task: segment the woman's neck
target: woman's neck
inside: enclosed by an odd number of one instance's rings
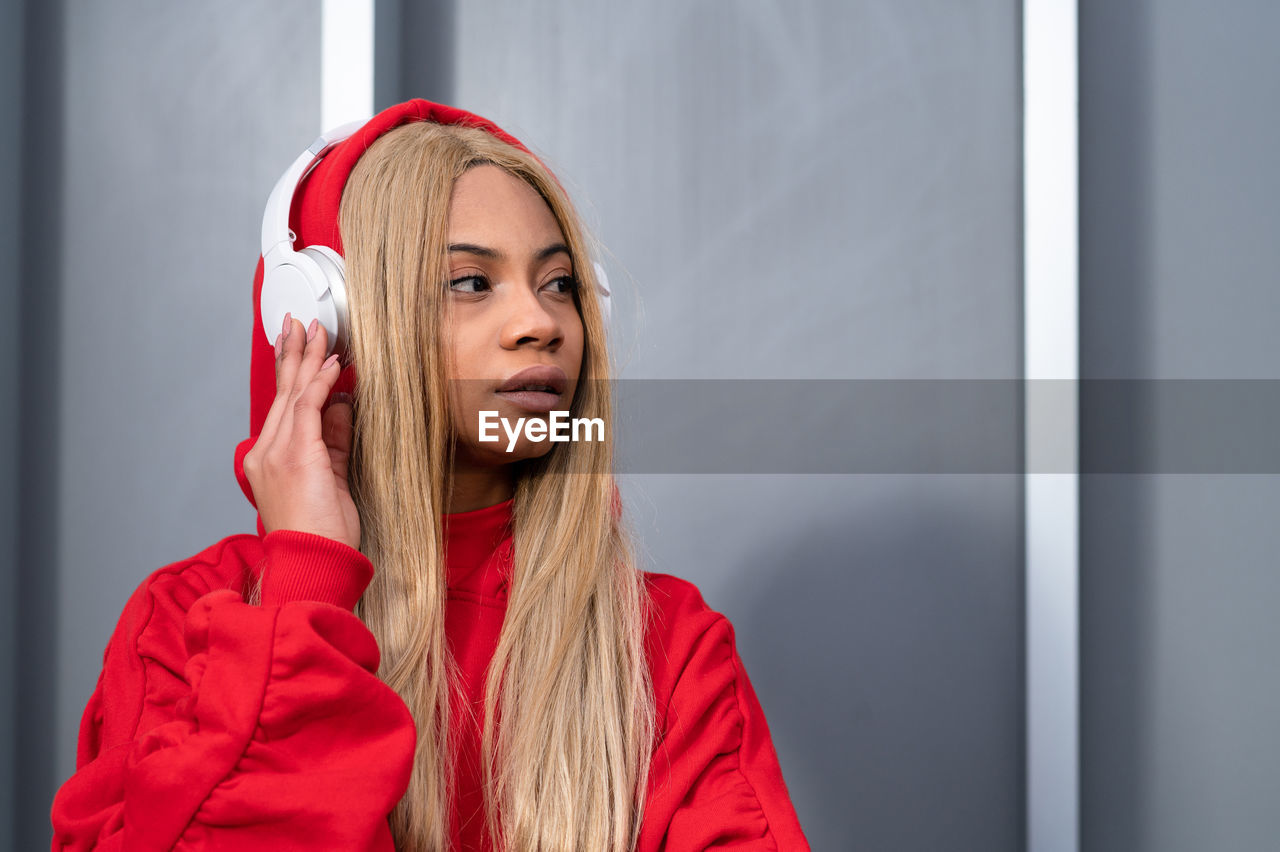
[[[474,467],[459,463],[455,460],[449,493],[446,497],[446,513],[451,514],[470,511],[491,506],[511,498],[514,493],[514,476],[513,465]]]

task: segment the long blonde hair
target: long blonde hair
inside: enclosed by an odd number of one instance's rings
[[[380,676],[405,699],[418,727],[417,752],[408,792],[392,813],[391,828],[400,849],[441,850],[449,845],[452,769],[450,698],[458,679],[445,638],[445,573],[441,521],[450,471],[449,391],[441,338],[447,265],[448,206],[454,182],[467,168],[484,163],[498,166],[540,192],[559,224],[574,262],[584,334],[583,364],[571,415],[612,420],[603,320],[583,230],[564,191],[537,159],[475,128],[416,121],[382,135],[357,162],[344,191],[338,224],[344,245],[351,317],[350,342],[358,372],[351,487],[362,521],[362,549],[377,573],[356,610],[381,646]],[[654,706],[643,642],[647,600],[627,533],[614,510],[611,441],[556,443],[546,456],[520,463],[513,508],[514,563],[504,624],[487,674],[482,737],[486,827],[499,848],[526,850],[621,850],[633,848],[639,830],[653,738]]]

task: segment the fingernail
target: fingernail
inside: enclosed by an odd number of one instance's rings
[[[280,354],[280,349],[281,345],[282,335],[278,335],[274,342],[274,349],[277,356]]]
[[[291,312],[287,312],[284,317],[282,329],[282,340],[287,340],[291,326]]]
[[[318,329],[318,319],[313,319],[310,324],[307,331],[307,340],[309,341],[313,339]]]
[[[336,352],[328,357],[322,366],[321,370],[327,370],[331,366],[336,363],[339,357]]]

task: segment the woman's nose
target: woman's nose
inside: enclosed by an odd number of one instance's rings
[[[511,349],[521,346],[531,345],[549,348],[559,345],[563,338],[563,331],[557,319],[530,286],[522,285],[508,289],[507,311],[502,330],[502,346]]]

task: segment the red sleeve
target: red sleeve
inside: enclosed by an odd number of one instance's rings
[[[415,743],[414,723],[402,700],[376,676],[379,656],[375,638],[350,610],[372,576],[372,567],[360,552],[326,538],[281,530],[261,541],[249,536],[232,538],[190,561],[158,571],[132,597],[109,644],[102,674],[82,720],[76,772],[61,788],[53,804],[54,849],[113,850],[339,848],[357,850],[393,850],[387,816],[407,787]],[[264,605],[248,606],[237,589],[247,558],[262,561]]]
[[[736,650],[733,628],[725,617],[706,608],[694,591],[697,607],[667,612],[669,639],[650,653],[659,655],[655,670],[655,693],[659,698],[660,732],[651,767],[645,813],[638,850],[701,850],[709,847],[790,852],[810,849],[792,806],[762,710]],[[670,695],[664,707],[661,696]]]

